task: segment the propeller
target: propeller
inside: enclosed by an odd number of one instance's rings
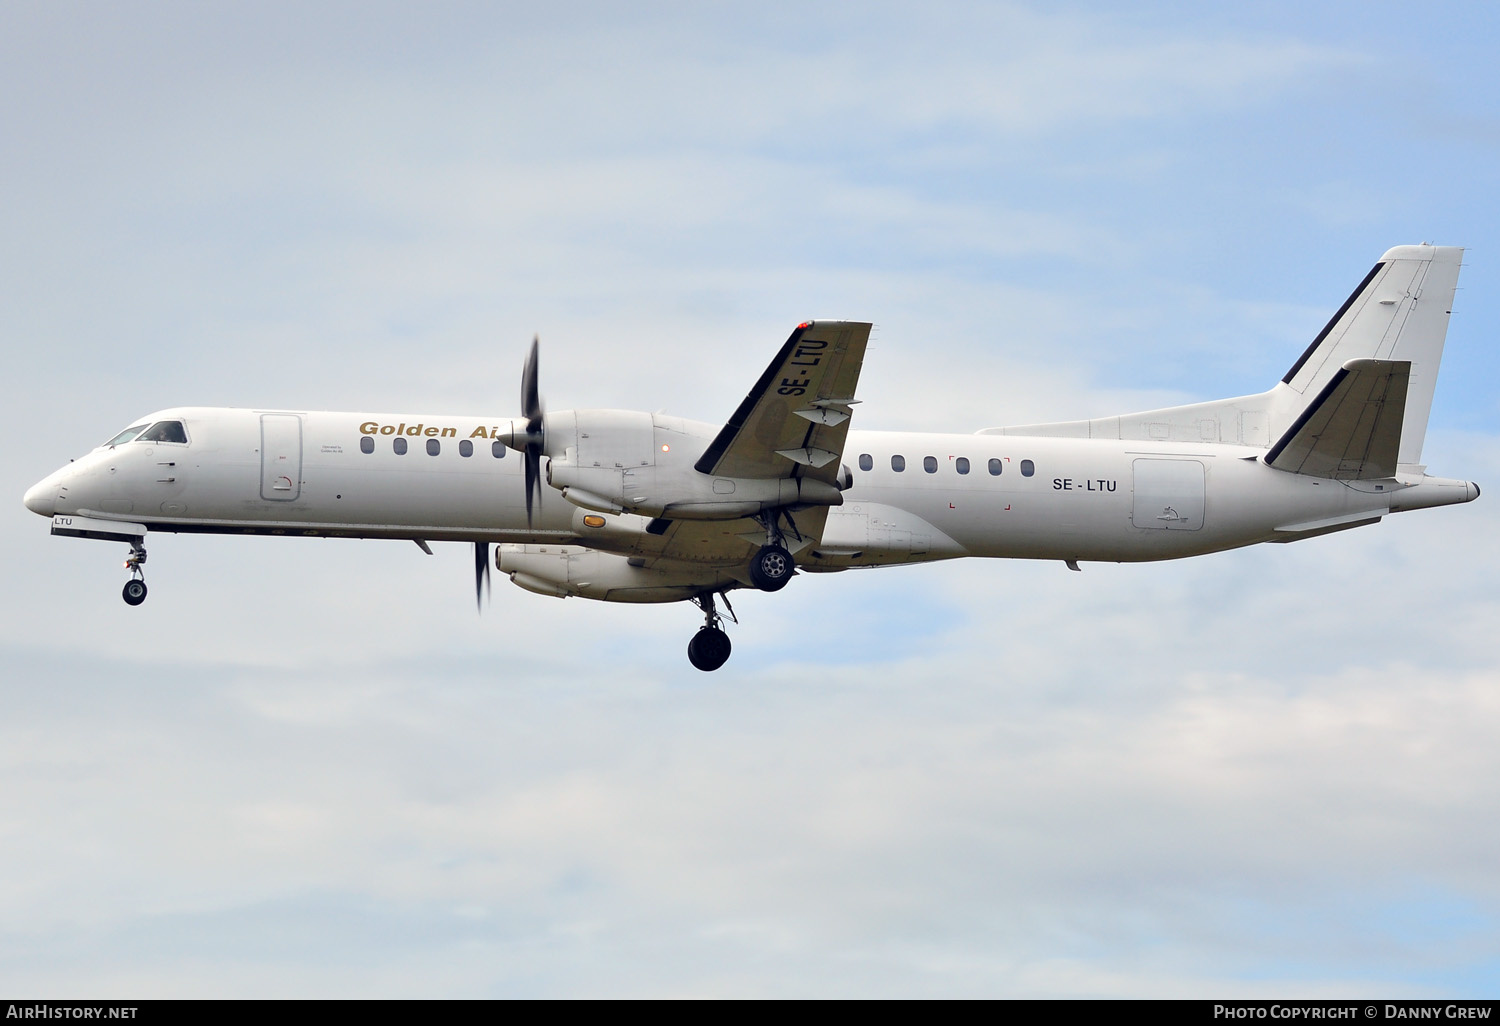
[[[533,523],[534,507],[539,508],[541,497],[540,462],[545,443],[544,412],[538,388],[539,337],[535,335],[523,369],[521,392],[522,412],[526,419],[524,433],[517,434],[514,420],[510,431],[503,436],[504,444],[523,453],[525,476],[527,527]],[[476,605],[482,610],[484,597],[491,589],[489,542],[474,542]]]
[[[489,542],[474,542],[475,568],[476,606],[482,612],[482,596],[490,590]]]
[[[523,452],[524,458],[527,520],[530,528],[533,518],[533,492],[537,493],[535,504],[539,509],[541,498],[540,461],[545,441],[544,412],[538,389],[538,367],[539,337],[535,336],[524,366],[521,391],[521,403],[523,415],[527,418]]]

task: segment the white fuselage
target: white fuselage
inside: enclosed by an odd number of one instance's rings
[[[798,563],[814,571],[970,556],[1106,561],[1171,559],[1273,540],[1291,540],[1374,520],[1390,512],[1467,501],[1479,493],[1471,483],[1408,475],[1383,481],[1339,481],[1287,473],[1264,465],[1265,448],[1225,444],[967,434],[850,431],[844,457],[854,481],[830,513],[821,539]],[[38,483],[26,496],[27,507],[46,515],[75,515],[144,524],[152,530],[526,543],[574,542],[626,555],[637,554],[639,530],[592,533],[582,525],[585,512],[548,487],[528,527],[521,457],[494,440],[509,422],[502,418],[184,408],[160,412],[146,420],[179,419],[187,426],[186,443],[132,441],[96,449]],[[657,415],[654,453],[658,472],[686,473],[718,427]]]

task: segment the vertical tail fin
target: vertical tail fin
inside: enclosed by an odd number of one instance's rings
[[[1368,359],[1410,362],[1410,367],[1400,439],[1398,462],[1403,465],[1419,464],[1463,251],[1461,247],[1399,246],[1388,250],[1284,377],[1283,384],[1312,403],[1318,398],[1350,360]]]

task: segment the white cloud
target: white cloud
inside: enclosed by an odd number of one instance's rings
[[[1494,671],[1458,673],[1374,660],[1330,674],[1276,666],[1274,651],[1239,675],[1216,670],[1209,637],[1132,660],[1108,642],[1065,649],[1021,626],[991,635],[947,634],[942,649],[866,671],[782,664],[774,670],[689,681],[675,667],[654,683],[639,670],[574,677],[578,656],[524,672],[505,657],[414,670],[377,664],[357,671],[237,671],[176,671],[175,695],[202,688],[193,714],[167,718],[142,674],[28,703],[25,728],[59,770],[47,775],[14,727],[7,731],[9,859],[11,943],[51,952],[58,980],[107,978],[112,962],[191,966],[191,957],[157,937],[136,955],[119,946],[144,930],[203,930],[219,949],[262,908],[367,967],[344,985],[363,993],[480,992],[507,979],[507,964],[483,960],[457,979],[420,960],[410,966],[384,924],[416,917],[428,951],[526,947],[534,991],[794,993],[1308,993],[1284,963],[1310,958],[1361,992],[1424,989],[1401,971],[1440,936],[1404,937],[1379,928],[1380,907],[1423,887],[1458,892],[1482,927],[1496,915],[1487,857],[1497,838],[1471,812],[1494,802]],[[1349,902],[1374,926],[1373,955],[1328,928],[1290,947],[1277,924],[1346,913]],[[330,903],[370,932],[356,937],[318,911]],[[294,966],[271,964],[271,990],[297,986]],[[1196,603],[1188,593],[1159,612],[1179,623]],[[1283,966],[1284,976],[1236,975],[1252,965]],[[1121,976],[1138,969],[1146,980],[1135,990]],[[597,957],[602,975],[575,975]],[[1482,943],[1461,957],[1494,957]]]

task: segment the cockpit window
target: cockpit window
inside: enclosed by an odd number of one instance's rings
[[[148,425],[144,424],[139,424],[128,428],[104,444],[107,447],[123,444],[132,440],[144,430]]]
[[[149,429],[139,436],[138,441],[151,442],[186,443],[187,440],[182,422],[174,421],[163,421],[152,425]]]

